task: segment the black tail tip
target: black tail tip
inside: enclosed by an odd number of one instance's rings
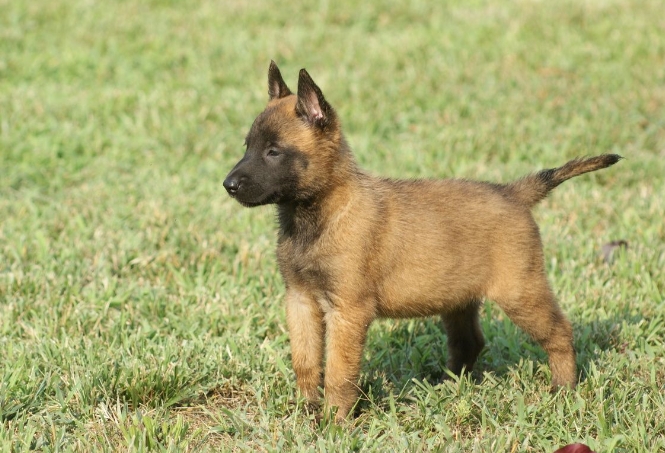
[[[608,154],[604,155],[604,160],[607,166],[610,166],[616,164],[619,160],[623,159],[623,156],[616,154]]]

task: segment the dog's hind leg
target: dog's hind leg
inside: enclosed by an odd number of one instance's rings
[[[575,387],[576,381],[576,357],[573,345],[573,336],[571,324],[562,312],[549,286],[544,273],[535,273],[523,280],[525,287],[515,295],[509,296],[498,295],[495,299],[498,304],[512,321],[541,345],[548,355],[552,378],[552,384],[554,388],[562,386]]]
[[[463,371],[470,372],[485,344],[482,332],[479,323],[478,312],[481,301],[474,300],[464,306],[451,312],[447,312],[441,316],[443,326],[447,335],[448,353],[447,367],[456,375],[460,375]]]

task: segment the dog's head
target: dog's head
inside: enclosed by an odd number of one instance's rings
[[[273,203],[285,203],[303,201],[316,196],[330,185],[340,153],[347,153],[336,114],[332,107],[328,104],[319,88],[304,69],[300,70],[297,95],[293,94],[286,85],[276,64],[271,62],[268,75],[269,95],[270,99],[266,108],[255,120],[245,140],[246,150],[244,156],[229,173],[223,184],[229,194],[244,205],[250,207]]]

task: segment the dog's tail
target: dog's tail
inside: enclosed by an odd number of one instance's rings
[[[531,174],[511,183],[502,186],[506,194],[526,206],[532,207],[546,197],[549,192],[565,181],[576,176],[608,167],[618,162],[622,157],[616,154],[605,154],[594,157],[573,159],[561,167],[552,169],[547,169]]]

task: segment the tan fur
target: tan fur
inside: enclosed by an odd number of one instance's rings
[[[565,179],[612,164],[619,159],[604,157],[572,161],[559,169],[545,170],[507,185],[458,180],[391,180],[370,176],[359,170],[343,138],[337,117],[332,114],[323,128],[312,127],[296,113],[297,95],[289,95],[270,101],[265,113],[269,126],[278,130],[282,142],[306,155],[309,164],[298,167],[300,179],[298,189],[313,194],[307,202],[279,203],[280,231],[277,254],[279,266],[287,287],[286,306],[293,364],[300,392],[314,404],[319,401],[319,385],[324,385],[326,409],[337,407],[336,420],[344,419],[357,400],[357,384],[368,327],[374,319],[382,317],[400,318],[439,315],[448,337],[448,366],[455,374],[472,368],[485,343],[478,322],[478,308],[484,298],[493,299],[517,325],[527,332],[548,352],[553,384],[573,387],[577,381],[571,325],[562,313],[546,279],[541,240],[529,208]]]

